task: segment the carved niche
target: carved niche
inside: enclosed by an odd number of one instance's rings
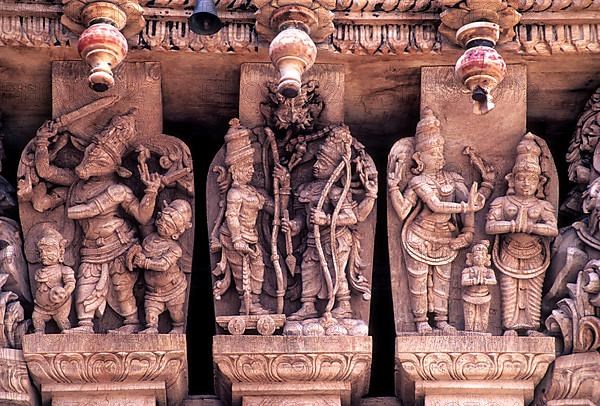
[[[177,138],[161,134],[162,116],[140,100],[142,92],[146,98],[160,97],[160,70],[158,64],[128,64],[116,69],[123,82],[101,97],[85,88],[85,72],[80,63],[62,62],[53,64],[53,119],[44,123],[23,151],[18,172],[18,196],[32,291],[36,292],[36,306],[47,320],[51,309],[67,302],[63,289],[73,292],[72,332],[87,333],[108,331],[130,333],[142,330],[149,333],[166,332],[184,333],[193,242],[193,211],[194,199],[192,159],[187,146]],[[41,241],[56,245],[57,251],[50,262]],[[76,287],[72,288],[67,269],[74,270]],[[69,331],[67,322],[59,322],[59,329]]]
[[[550,259],[549,245],[556,231],[556,208],[558,204],[558,180],[553,160],[546,143],[539,137],[525,134],[525,99],[519,84],[525,72],[521,67],[511,65],[507,79],[497,88],[498,110],[475,119],[469,116],[468,100],[462,96],[460,88],[452,82],[451,70],[447,68],[422,68],[422,117],[417,127],[415,137],[399,139],[391,149],[388,161],[388,238],[396,330],[397,336],[420,334],[448,335],[501,334],[506,328],[502,321],[504,306],[513,300],[507,290],[502,294],[503,284],[498,259],[504,255],[500,247],[518,231],[485,229],[494,203],[517,200],[526,202],[515,207],[525,227],[523,233],[532,233],[531,241],[544,241],[532,245],[528,255],[540,255],[539,271],[544,275]],[[463,284],[462,278],[467,254],[474,243],[482,240],[491,240],[489,253],[492,257],[492,266],[498,283],[486,285],[487,294],[467,302],[462,299],[465,292],[473,289]],[[534,197],[515,196],[513,178],[520,161],[536,162]],[[465,315],[470,316],[472,301],[489,303],[490,308],[487,328],[483,331],[471,331],[471,324],[465,328]],[[537,214],[525,215],[530,202],[536,213],[542,208],[550,210],[541,220]],[[553,232],[544,237],[536,234],[549,221]],[[504,213],[498,218],[509,222],[519,220]],[[535,329],[539,327],[541,319],[537,310]],[[521,149],[536,149],[531,157]],[[497,137],[488,134],[492,128],[498,131]],[[520,334],[527,334],[527,328],[518,328]],[[448,110],[453,100],[459,105]],[[444,93],[435,89],[445,85]],[[465,140],[465,131],[470,137]]]
[[[377,189],[377,174],[373,161],[341,120],[323,119],[342,115],[325,101],[331,94],[322,95],[321,82],[334,89],[331,82],[313,80],[309,75],[298,97],[288,100],[276,93],[276,83],[266,83],[264,77],[273,77],[272,67],[246,67],[246,78],[265,70],[261,85],[249,81],[249,87],[265,86],[249,99],[261,112],[263,117],[257,120],[254,112],[244,117],[244,111],[250,111],[248,98],[240,109],[242,117],[231,120],[224,147],[213,160],[207,181],[207,195],[217,197],[208,201],[208,214],[214,281],[215,306],[218,325],[234,334],[242,334],[246,328],[257,329],[261,334],[269,335],[284,324],[283,335],[367,335],[374,225],[375,218],[374,207]],[[336,71],[326,67],[314,67],[312,75],[335,77]],[[247,94],[242,82],[241,99]],[[252,129],[244,124],[257,125]]]

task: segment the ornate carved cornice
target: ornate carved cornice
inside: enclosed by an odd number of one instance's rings
[[[329,40],[319,46],[321,50],[337,53],[357,55],[410,55],[422,53],[442,56],[447,53],[456,54],[458,48],[442,40],[436,28],[439,22],[439,15],[431,12],[407,13],[390,12],[366,13],[346,13],[337,11],[335,15],[334,22],[335,29]],[[178,52],[237,53],[253,53],[269,44],[260,43],[254,28],[254,17],[251,11],[221,12],[226,26],[214,36],[202,37],[184,28],[189,10],[174,10],[165,6],[174,7],[171,3],[158,7],[161,3],[155,3],[152,7],[144,6],[145,29],[137,36],[128,40],[132,51],[143,49]],[[600,53],[600,19],[591,2],[585,11],[580,11],[583,3],[567,3],[565,11],[551,12],[551,5],[544,12],[538,5],[530,6],[531,10],[524,13],[520,23],[516,28],[516,36],[514,40],[499,47],[499,51],[507,55],[516,54],[536,56],[569,55],[586,55]],[[77,37],[61,26],[59,20],[62,7],[56,4],[0,3],[0,46],[51,47],[74,46]],[[240,2],[229,1],[236,7]]]

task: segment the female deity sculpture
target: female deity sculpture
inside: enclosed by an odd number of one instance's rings
[[[434,326],[446,334],[456,333],[456,329],[448,324],[448,312],[452,263],[461,249],[466,247],[472,242],[474,230],[474,213],[482,209],[486,199],[491,193],[494,177],[493,170],[484,171],[478,166],[485,179],[479,192],[474,183],[469,191],[461,175],[445,169],[444,140],[440,131],[440,123],[431,109],[426,108],[417,127],[415,139],[401,139],[391,151],[388,178],[389,194],[392,206],[399,217],[404,221],[401,234],[401,244],[405,268],[407,272],[410,300],[416,329],[419,334],[429,334],[434,330],[428,321],[428,313],[433,314]],[[412,177],[408,170],[414,161],[417,166],[412,168]]]
[[[542,172],[541,161],[542,151],[533,134],[527,133],[517,147],[517,156],[512,172],[507,175],[508,187],[506,196],[496,198],[491,204],[486,223],[486,233],[496,235],[492,256],[494,265],[499,272],[499,280],[502,302],[503,324],[505,335],[516,335],[519,330],[531,335],[539,334],[542,292],[545,273],[550,263],[550,242],[558,234],[556,209],[551,202],[545,200],[544,188],[547,178]]]

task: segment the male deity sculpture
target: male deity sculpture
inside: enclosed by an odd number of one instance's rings
[[[263,260],[264,251],[259,241],[257,220],[260,211],[265,210],[273,214],[273,198],[250,184],[254,173],[253,150],[250,139],[251,131],[240,124],[238,119],[231,119],[230,127],[225,137],[226,147],[225,160],[232,183],[223,187],[226,191],[224,219],[220,229],[219,238],[222,249],[221,260],[214,271],[215,276],[225,276],[215,283],[215,294],[218,298],[228,289],[232,275],[240,302],[239,315],[261,315],[270,313],[260,302],[264,279],[265,267]],[[289,176],[282,175],[282,180],[288,182],[283,191],[289,194]]]
[[[61,333],[70,328],[69,316],[71,308],[71,300],[72,294],[75,289],[75,276],[74,271],[71,267],[64,265],[65,246],[67,242],[58,231],[49,227],[44,230],[41,238],[37,243],[40,260],[43,266],[35,271],[35,280],[37,287],[35,292],[34,307],[32,318],[35,334],[44,334],[46,322],[54,319]]]
[[[400,235],[404,265],[406,270],[411,305],[416,329],[419,334],[431,334],[433,329],[428,320],[428,313],[433,316],[434,326],[445,334],[453,334],[457,330],[448,323],[451,270],[452,263],[461,249],[465,248],[472,242],[474,231],[474,213],[482,209],[486,199],[490,196],[494,179],[493,171],[481,171],[484,180],[480,191],[474,183],[469,191],[462,176],[445,168],[444,141],[440,129],[440,123],[431,109],[426,108],[418,124],[415,137],[398,141],[390,153],[390,161],[388,165],[388,185],[389,195],[394,211],[404,223]],[[413,162],[417,165],[411,169]]]
[[[302,85],[301,95],[292,100],[279,98],[273,86],[266,85],[271,97],[259,106],[266,125],[249,130],[234,119],[225,138],[226,146],[214,159],[207,189],[208,194],[219,191],[220,200],[209,201],[208,214],[211,231],[211,251],[216,254],[213,258],[215,281],[214,289],[217,323],[234,334],[241,334],[246,327],[257,329],[260,334],[271,334],[282,325],[285,335],[323,335],[328,334],[367,335],[368,306],[362,303],[370,300],[370,286],[365,272],[370,266],[374,216],[370,215],[373,211],[377,190],[377,173],[373,162],[362,145],[352,137],[347,126],[338,123],[318,128],[318,119],[324,107],[319,91],[318,81],[310,81]],[[227,291],[233,279],[241,304]]]
[[[489,286],[498,284],[493,269],[490,268],[491,262],[491,258],[488,252],[490,244],[489,240],[483,240],[472,246],[471,253],[467,253],[466,263],[467,267],[462,271],[461,285],[463,286],[463,299],[465,326],[465,331],[486,332],[488,326],[491,296]]]
[[[144,270],[144,278],[146,291],[144,298],[146,329],[140,333],[153,334],[158,333],[159,315],[168,310],[173,325],[170,333],[182,334],[185,321],[184,307],[186,298],[187,280],[178,263],[183,254],[182,249],[177,241],[184,232],[192,227],[192,208],[188,202],[179,198],[169,204],[165,204],[155,220],[156,230],[145,238],[141,246],[137,245],[131,248],[128,253],[128,269],[132,270],[134,266]]]
[[[336,319],[353,319],[353,313],[350,303],[351,294],[350,290],[353,262],[357,260],[357,242],[351,228],[367,217],[373,208],[377,193],[377,184],[373,179],[364,181],[366,193],[361,202],[355,201],[350,190],[352,137],[347,126],[334,126],[318,151],[312,169],[313,180],[294,187],[295,205],[295,217],[282,223],[283,230],[291,232],[292,236],[298,235],[303,229],[307,229],[305,250],[302,254],[301,273],[302,281],[301,308],[287,318],[291,321],[301,321],[319,316],[316,306],[317,299],[327,299],[325,313]]]
[[[506,196],[497,198],[491,203],[486,222],[486,233],[496,236],[493,249],[493,264],[499,272],[499,283],[501,292],[503,325],[506,335],[517,335],[520,331],[534,336],[542,333],[537,332],[540,326],[542,291],[545,273],[550,263],[550,242],[558,234],[556,209],[551,202],[545,200],[544,185],[548,179],[542,171],[542,151],[533,134],[527,133],[517,146],[516,159],[511,173],[506,176],[508,187]]]
[[[99,134],[98,139],[87,147],[82,161],[74,170],[79,180],[72,188],[69,198],[67,216],[71,219],[78,221],[84,232],[76,291],[76,307],[79,326],[77,332],[93,332],[93,316],[102,314],[108,301],[112,300],[111,307],[124,318],[124,324],[117,332],[130,333],[138,331],[139,325],[136,302],[133,292],[133,287],[137,279],[137,272],[128,270],[126,266],[127,251],[137,242],[136,230],[129,217],[142,225],[148,224],[152,217],[158,191],[161,186],[161,178],[157,173],[150,174],[141,160],[139,165],[140,179],[146,187],[142,199],[138,200],[133,191],[116,177],[116,172],[120,167],[124,153],[128,150],[130,141],[136,136],[135,111],[130,111],[125,114],[115,116],[107,127]]]

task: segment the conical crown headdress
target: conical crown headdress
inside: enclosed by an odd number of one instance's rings
[[[239,119],[235,118],[229,121],[230,128],[224,138],[226,145],[225,163],[229,166],[244,161],[252,162],[254,152],[250,140],[251,131],[247,128],[241,125]]]
[[[344,155],[349,149],[352,143],[352,137],[348,127],[344,125],[340,125],[333,128],[329,135],[325,140],[319,151],[319,156],[335,166],[339,163]]]
[[[444,139],[441,135],[440,126],[440,122],[429,107],[426,107],[423,112],[422,118],[417,125],[415,137],[415,151],[423,151],[438,147],[443,147],[444,143]]]
[[[515,164],[512,173],[525,172],[530,172],[538,174],[542,173],[541,167],[540,165],[541,149],[535,140],[535,136],[531,132],[525,134],[523,138],[519,143],[517,147],[517,155],[515,160]]]

